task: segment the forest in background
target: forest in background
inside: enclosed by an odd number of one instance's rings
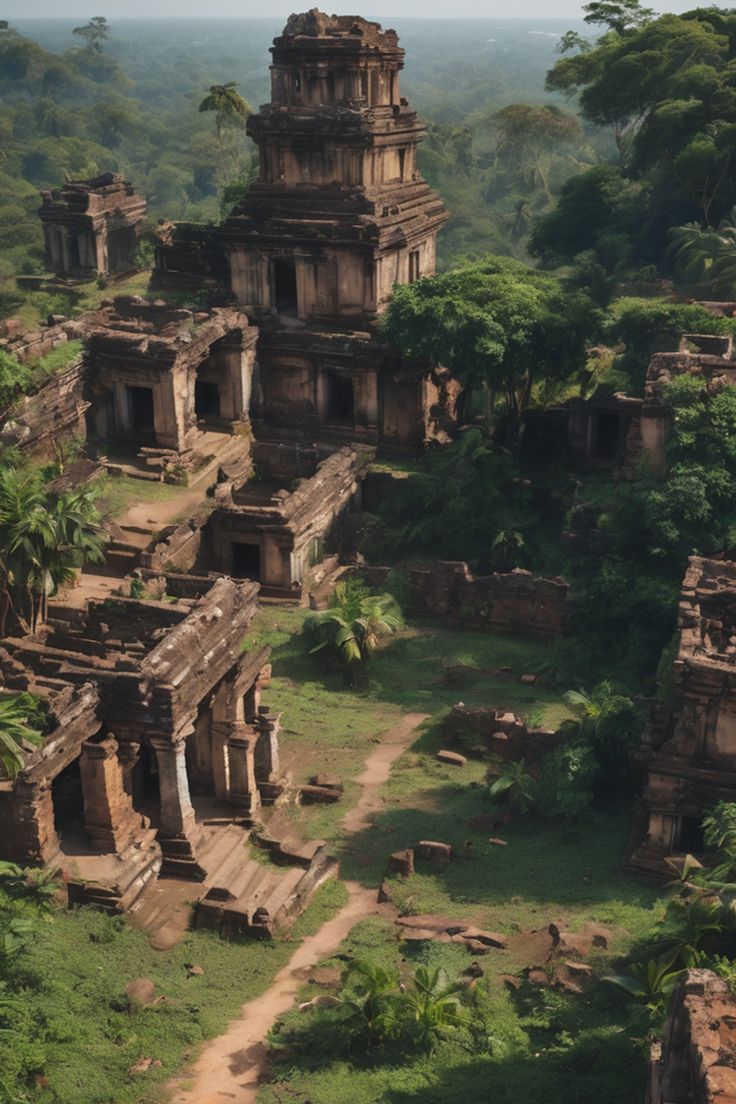
[[[111,21],[108,37],[93,51],[75,31],[77,19],[51,21],[17,20],[0,34],[0,280],[43,271],[42,235],[36,214],[39,190],[109,169],[123,172],[147,198],[151,217],[217,222],[247,186],[254,172],[252,144],[241,133],[229,132],[223,148],[210,115],[197,110],[209,86],[236,80],[239,93],[255,108],[269,99],[269,47],[282,19]],[[545,74],[557,58],[555,47],[569,22],[401,20],[394,23],[407,53],[402,89],[430,127],[421,155],[421,170],[444,197],[453,217],[439,244],[441,267],[492,251],[527,258],[525,246],[534,217],[551,209],[563,183],[572,175],[616,153],[610,134],[575,117],[563,94],[544,91]],[[525,120],[507,109],[519,104],[555,104],[560,111],[553,122],[527,109]],[[6,283],[4,310],[12,309],[11,291]]]

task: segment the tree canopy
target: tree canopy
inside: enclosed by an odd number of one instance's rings
[[[587,295],[568,289],[561,280],[506,258],[491,257],[441,275],[397,287],[380,327],[384,336],[409,359],[424,360],[450,368],[468,388],[484,386],[505,396],[511,437],[518,435],[521,413],[528,402],[535,378],[564,379],[584,364],[586,341],[597,325],[597,312]]]

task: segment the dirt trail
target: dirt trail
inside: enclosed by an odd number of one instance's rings
[[[254,1104],[266,1054],[264,1040],[274,1022],[291,1008],[297,991],[307,979],[309,971],[319,960],[331,954],[361,919],[391,910],[377,903],[375,889],[367,889],[354,882],[345,881],[350,898],[345,906],[316,932],[301,943],[287,964],[279,971],[270,987],[261,995],[243,1006],[239,1018],[232,1022],[225,1033],[206,1044],[195,1064],[170,1084],[170,1104]],[[384,733],[367,759],[364,771],[358,780],[363,792],[356,806],[343,817],[342,824],[349,833],[359,832],[370,823],[372,813],[383,806],[377,791],[388,778],[392,764],[413,741],[417,727],[426,719],[427,714],[407,714],[398,725]]]

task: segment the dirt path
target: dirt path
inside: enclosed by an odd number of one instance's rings
[[[291,1008],[296,994],[315,964],[335,951],[356,924],[369,916],[390,912],[390,907],[377,904],[375,888],[367,889],[354,882],[344,882],[350,896],[346,905],[314,934],[304,940],[264,993],[243,1006],[239,1018],[232,1022],[225,1033],[206,1044],[195,1064],[170,1084],[170,1104],[254,1104],[266,1054],[264,1040],[274,1022]],[[347,832],[352,833],[362,830],[370,823],[372,813],[383,806],[377,791],[388,778],[392,764],[413,741],[417,728],[426,718],[427,714],[407,714],[398,725],[384,733],[366,761],[365,768],[358,781],[362,788],[362,794],[356,806],[343,817],[342,822]]]

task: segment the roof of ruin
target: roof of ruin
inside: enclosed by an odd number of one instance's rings
[[[293,14],[288,19],[282,35],[275,40],[278,45],[289,39],[361,39],[366,44],[380,47],[395,48],[398,42],[397,32],[390,29],[384,31],[380,24],[355,15],[328,15],[316,8],[305,13]]]
[[[681,634],[676,666],[682,669],[719,672],[736,676],[736,562],[692,556],[689,560],[682,588],[678,619]]]

